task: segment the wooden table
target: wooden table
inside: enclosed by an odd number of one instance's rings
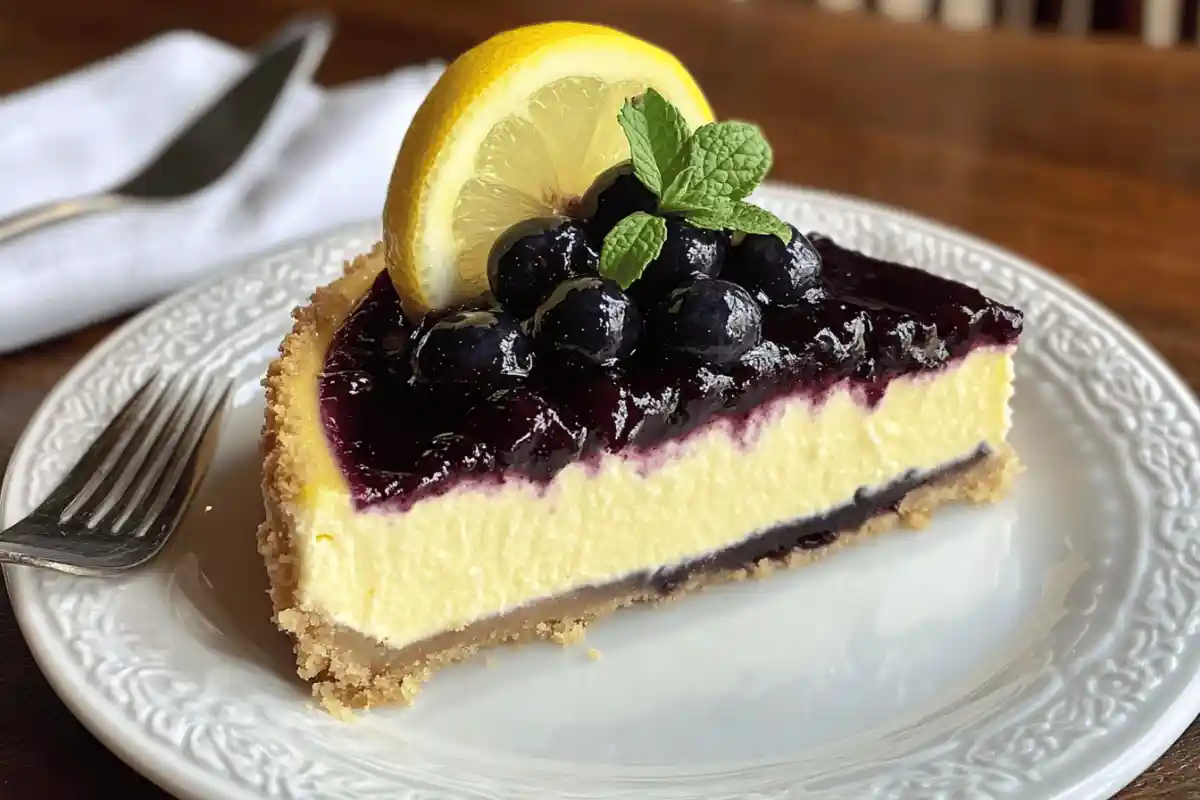
[[[777,151],[773,178],[854,194],[906,207],[979,234],[1047,266],[1113,308],[1157,347],[1196,389],[1200,381],[1200,56],[1193,52],[1152,52],[1129,42],[1079,41],[998,33],[962,36],[931,27],[905,27],[865,17],[825,15],[782,0],[733,3],[710,0],[589,0],[568,5],[572,18],[609,22],[668,46],[694,71],[721,116],[758,120]],[[252,44],[303,3],[299,0],[108,0],[45,0],[0,5],[0,93],[15,90],[83,65],[169,28],[191,26],[243,46]],[[162,797],[162,793],[116,760],[76,722],[37,671],[3,597],[0,601],[0,798]],[[439,0],[435,3],[333,0],[341,29],[319,75],[327,85],[379,73],[404,63],[454,55],[499,29],[567,13],[564,2]],[[0,463],[5,463],[21,429],[51,385],[113,327],[109,322],[0,360]],[[1200,796],[1200,723],[1119,797],[1139,799]]]

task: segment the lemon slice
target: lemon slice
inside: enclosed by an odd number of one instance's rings
[[[653,87],[675,105],[693,128],[712,119],[711,107],[691,76],[674,56],[640,39],[603,26],[556,21],[502,32],[460,56],[448,67],[418,111],[404,139],[390,181],[383,216],[385,253],[390,275],[409,315],[446,307],[480,296],[487,290],[487,259],[493,244],[509,227],[526,219],[564,215],[602,172],[630,157],[628,144],[616,118],[623,101]]]

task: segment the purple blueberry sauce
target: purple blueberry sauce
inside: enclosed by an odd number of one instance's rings
[[[389,276],[383,272],[334,337],[319,382],[322,419],[358,509],[379,505],[404,507],[467,480],[498,483],[513,474],[543,484],[569,463],[611,452],[651,454],[656,446],[720,418],[742,426],[765,400],[801,393],[818,402],[834,384],[850,379],[868,404],[878,403],[892,379],[902,374],[938,371],[976,348],[1013,345],[1022,330],[1022,313],[961,284],[913,268],[873,259],[812,235],[824,265],[818,282],[799,304],[790,307],[764,306],[761,343],[731,366],[721,367],[674,359],[642,343],[634,354],[611,368],[541,356],[527,379],[508,386],[448,387],[414,381],[410,364],[412,343],[434,315],[416,325],[405,319]],[[470,306],[488,308],[486,300]]]

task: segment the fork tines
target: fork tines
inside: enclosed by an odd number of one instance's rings
[[[156,374],[139,389],[83,456],[50,500],[57,500],[59,520],[122,536],[142,537],[162,519],[174,493],[187,472],[193,470],[204,434],[224,406],[231,386],[226,378],[203,373],[179,372],[165,378]],[[225,384],[221,391],[216,391],[221,382]]]

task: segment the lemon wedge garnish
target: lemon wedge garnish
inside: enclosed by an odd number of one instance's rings
[[[653,87],[677,107],[692,128],[713,120],[710,106],[690,74],[673,55],[640,39],[603,26],[556,21],[502,32],[458,57],[448,67],[418,110],[404,139],[390,181],[383,215],[385,255],[389,273],[410,316],[477,298],[487,290],[487,259],[494,243],[510,227],[525,220],[565,215],[602,173],[630,157],[629,146],[616,117],[625,100]]]

